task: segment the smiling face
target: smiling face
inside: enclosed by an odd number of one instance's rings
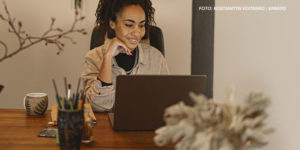
[[[116,37],[124,43],[130,50],[134,50],[137,46],[138,44],[145,34],[145,13],[141,6],[137,5],[131,5],[123,8],[121,12],[117,14],[117,18],[115,22],[111,20],[110,21],[110,26],[115,32]]]

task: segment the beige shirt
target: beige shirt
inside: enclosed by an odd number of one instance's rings
[[[126,75],[126,71],[122,68],[117,65],[115,59],[113,59],[112,66],[112,85],[108,86],[102,86],[101,81],[97,80],[97,78],[103,59],[105,50],[108,46],[110,42],[106,42],[105,44],[90,51],[86,54],[85,59],[84,66],[84,70],[81,77],[84,81],[85,85],[85,90],[86,98],[91,105],[94,111],[99,111],[97,112],[105,111],[109,111],[113,107],[115,99],[115,89],[116,77],[119,75]],[[166,61],[164,57],[159,50],[153,47],[148,44],[141,43],[138,44],[139,54],[138,62],[132,71],[130,75],[143,74],[169,74],[169,72]]]

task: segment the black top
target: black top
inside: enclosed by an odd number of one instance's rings
[[[131,70],[134,67],[135,63],[135,59],[137,52],[136,52],[138,48],[136,48],[133,52],[131,56],[128,55],[124,53],[119,53],[116,57],[115,55],[115,59],[119,67],[123,68],[126,72]]]
[[[124,53],[120,53],[116,56],[115,57],[116,63],[117,63],[119,67],[123,68],[126,72],[128,72],[127,74],[131,73],[127,71],[129,71],[132,70],[135,64],[136,58],[138,54],[138,48],[136,48],[133,52],[131,56],[128,55]],[[106,83],[97,78],[97,79],[101,81],[102,86],[109,86],[113,84],[111,83]]]

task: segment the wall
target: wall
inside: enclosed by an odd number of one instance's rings
[[[262,91],[271,98],[272,104],[268,111],[270,116],[268,120],[269,124],[277,130],[269,139],[271,143],[264,149],[271,150],[298,150],[300,146],[298,139],[300,131],[300,119],[298,115],[300,111],[298,107],[300,104],[300,96],[299,92],[300,88],[300,71],[299,66],[300,62],[299,39],[300,32],[299,28],[300,24],[299,16],[300,10],[300,2],[296,0],[279,0],[275,1],[267,0],[259,1],[261,0],[216,0],[216,6],[287,6],[287,10],[283,12],[265,12],[253,11],[249,12],[233,11],[216,11],[215,16],[215,27],[214,84],[214,100],[225,100],[225,88],[231,85],[236,85],[236,102],[240,103],[251,90],[258,90]]]
[[[26,93],[33,92],[44,92],[49,94],[50,105],[55,102],[54,96],[54,91],[51,80],[55,79],[59,87],[60,92],[63,93],[63,77],[68,77],[68,81],[75,87],[82,70],[83,57],[89,48],[90,40],[90,35],[83,35],[76,34],[72,35],[77,42],[76,46],[67,40],[64,42],[66,46],[60,55],[56,56],[57,48],[55,45],[45,46],[41,43],[30,48],[0,63],[0,84],[6,85],[0,96],[0,108],[23,108],[23,98]],[[156,9],[155,17],[157,25],[162,28],[165,40],[165,54],[171,73],[178,74],[190,74],[191,33],[191,9],[192,5],[191,0],[186,1],[178,0],[152,0],[153,4]],[[73,21],[74,12],[71,6],[71,0],[28,0],[24,1],[14,0],[7,0],[6,2],[12,16],[23,22],[23,26],[25,30],[33,35],[40,35],[49,28],[50,18],[55,16],[56,20],[56,26],[66,30],[70,27]],[[89,0],[84,2],[84,8],[81,13],[86,17],[85,21],[79,24],[78,27],[83,28],[90,32],[94,26],[95,16],[94,16],[98,1],[94,0]],[[8,32],[8,25],[1,20],[0,23],[0,40],[4,41],[8,46],[11,52],[18,48],[16,36]],[[0,13],[4,15],[4,8],[1,0],[0,9]],[[3,55],[2,47],[0,47],[0,55]]]
[[[192,19],[191,21],[192,15],[192,0],[152,0],[154,7],[156,10],[156,15],[155,15],[157,26],[159,26],[163,31],[165,41],[166,57],[171,73],[176,74],[190,74],[191,70],[191,30],[192,24],[191,26]]]

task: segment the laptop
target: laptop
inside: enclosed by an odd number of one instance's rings
[[[206,80],[206,75],[128,75],[121,75],[117,77],[116,81],[115,104],[112,112],[108,113],[111,124],[114,130],[119,131],[152,131],[160,127],[165,125],[163,118],[164,112],[166,108],[177,103],[181,101],[188,105],[192,105],[193,103],[189,96],[189,92],[193,91],[198,94],[203,93],[205,88]]]

